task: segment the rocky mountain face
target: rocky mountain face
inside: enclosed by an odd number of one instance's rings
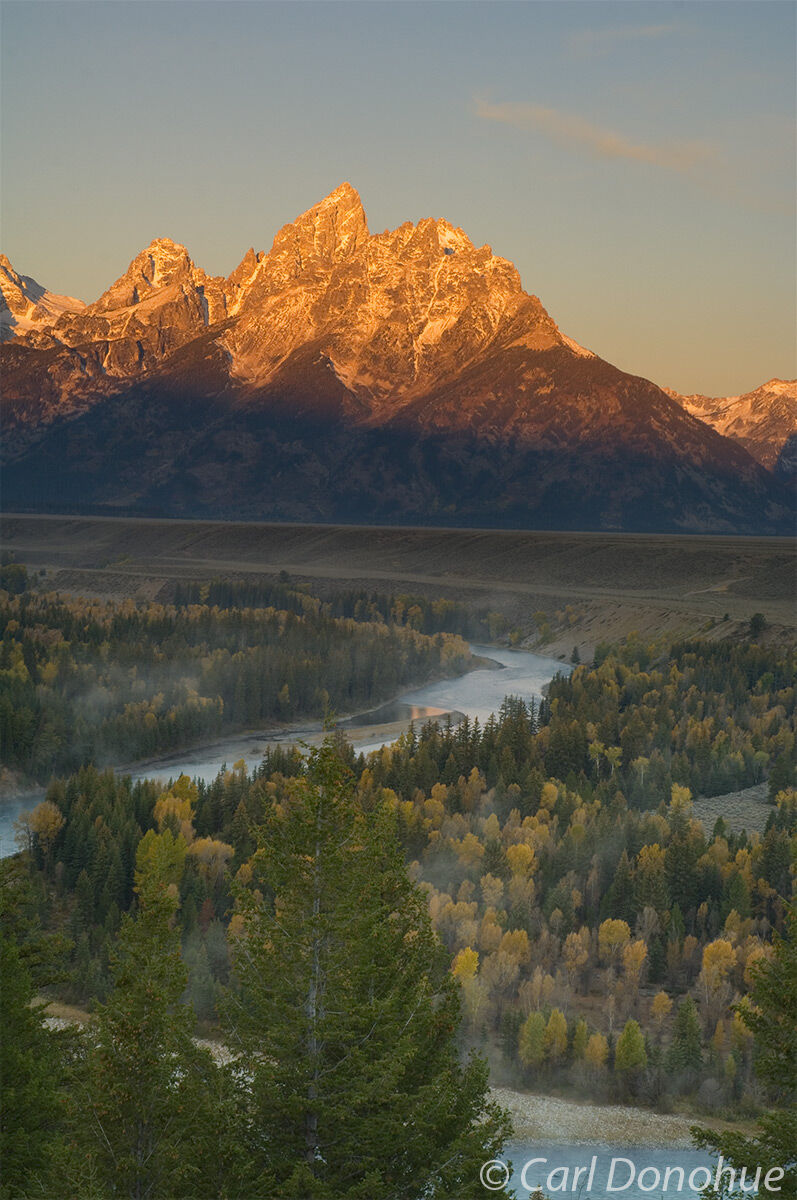
[[[773,469],[787,440],[797,432],[797,380],[783,380],[775,378],[744,395],[719,398],[696,395],[683,396],[666,388],[667,393],[687,411],[721,433],[744,446],[754,458],[768,468]]]
[[[797,482],[797,433],[792,433],[783,445],[778,455],[774,468],[774,474],[785,481]]]
[[[429,219],[371,235],[359,196],[347,183],[276,234],[269,253],[249,251],[228,278],[208,277],[176,242],[154,241],[98,300],[19,333],[2,349],[7,507],[318,521],[365,521],[503,526],[748,532],[785,530],[790,524],[791,492],[739,445],[711,428],[651,382],[622,372],[562,334],[537,297],[526,293],[514,266],[445,221]]]
[[[53,324],[63,313],[77,312],[85,307],[81,300],[53,293],[47,290],[30,277],[18,275],[5,254],[0,254],[0,342],[6,342],[18,335]]]

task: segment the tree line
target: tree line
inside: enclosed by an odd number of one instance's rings
[[[433,598],[411,593],[386,593],[364,589],[342,589],[322,598],[313,595],[307,585],[294,583],[286,573],[281,571],[279,579],[235,580],[215,578],[203,583],[190,581],[174,584],[172,601],[179,606],[206,604],[220,608],[271,607],[302,613],[310,609],[326,616],[409,627],[428,635],[443,632],[458,634],[469,640],[495,640],[508,632],[509,624],[505,616],[499,612],[443,597]]]
[[[772,1102],[772,1083],[757,1076],[756,1024],[744,1002],[788,935],[797,843],[792,662],[787,652],[694,642],[651,653],[632,641],[556,680],[539,706],[510,698],[487,724],[435,722],[364,758],[338,737],[334,754],[350,783],[346,821],[332,823],[345,839],[351,827],[385,847],[399,840],[402,869],[412,886],[414,921],[438,947],[462,1011],[457,1048],[489,1054],[496,1080],[666,1106],[685,1097],[706,1109],[740,1113]],[[278,936],[257,921],[272,919],[281,857],[290,857],[298,879],[308,850],[287,834],[297,794],[307,787],[307,766],[299,751],[274,747],[253,773],[240,762],[208,784],[174,780],[166,790],[89,767],[50,785],[46,800],[22,823],[27,914],[58,942],[57,969],[46,978],[52,993],[82,1004],[110,1003],[118,986],[115,957],[138,908],[142,846],[179,845],[179,866],[169,883],[177,907],[169,918],[180,953],[180,995],[206,1033],[223,1029],[229,996],[241,1005],[248,986],[235,942],[250,919],[262,945]],[[732,832],[721,820],[709,831],[695,817],[688,782],[737,749],[742,763],[759,761],[773,796],[764,834]],[[667,713],[675,717],[668,745],[660,734]],[[292,962],[290,945],[280,942],[279,961]],[[313,959],[306,940],[300,960]]]
[[[676,758],[690,773],[700,760],[703,744],[687,736],[659,753],[660,766],[641,775],[639,757],[655,762],[658,724],[647,719],[626,769],[620,744],[614,765],[589,750],[621,711],[620,732],[633,722],[639,667],[626,667],[627,646],[595,668],[580,667],[570,679],[557,679],[539,708],[510,697],[486,725],[432,722],[364,759],[346,750],[364,809],[385,804],[393,813],[410,872],[427,895],[432,924],[448,951],[463,991],[466,1035],[473,1046],[489,1045],[494,1059],[513,1082],[543,1081],[663,1104],[681,1094],[699,1094],[707,1107],[739,1104],[753,1080],[749,1035],[730,1013],[734,998],[745,992],[754,963],[768,953],[772,930],[781,930],[793,883],[795,812],[793,773],[782,779],[763,835],[733,832],[721,821],[709,832],[693,817],[690,789],[672,778]],[[214,1022],[216,992],[230,977],[228,934],[233,882],[256,848],[253,830],[303,769],[300,752],[274,746],[251,776],[240,763],[208,784],[178,780],[164,797],[152,782],[132,782],[88,768],[49,787],[46,802],[23,824],[43,914],[52,903],[71,944],[62,995],[80,1003],[108,994],[112,942],[132,901],[135,852],[141,837],[169,821],[190,846],[180,883],[183,950],[189,969],[189,993],[202,1020]],[[707,720],[720,694],[719,663],[738,671],[739,654],[724,655],[711,643],[690,650],[688,692]],[[667,712],[684,652],[675,646],[671,660],[646,671],[645,711]],[[767,767],[771,774],[793,772],[793,717],[769,723]],[[783,673],[779,659],[742,651],[742,661]],[[738,729],[755,714],[742,704],[732,710]],[[618,677],[628,698],[621,710]],[[668,704],[656,699],[656,681]]]
[[[471,661],[467,645],[459,636],[441,632],[427,635],[410,626],[330,615],[317,599],[303,594],[301,611],[269,607],[237,608],[207,604],[111,603],[28,591],[0,593],[0,738],[2,763],[37,779],[74,770],[87,763],[125,762],[150,757],[232,731],[264,723],[325,718],[330,711],[351,712],[383,702],[406,686],[465,670]]]
[[[134,849],[132,909],[122,917],[110,957],[110,990],[82,1030],[48,1031],[33,991],[56,975],[60,949],[41,930],[25,861],[6,862],[0,872],[4,977],[2,1061],[2,1196],[12,1198],[69,1194],[92,1200],[114,1196],[154,1200],[288,1200],[359,1200],[378,1195],[404,1200],[481,1196],[479,1167],[499,1152],[509,1132],[508,1117],[487,1095],[487,1063],[476,1056],[462,1062],[455,1043],[461,999],[444,950],[431,927],[423,895],[407,876],[392,814],[383,806],[365,813],[356,798],[354,779],[331,740],[292,777],[253,833],[258,844],[232,885],[227,937],[233,974],[217,998],[224,1048],[215,1055],[192,1038],[195,1016],[184,995],[189,975],[181,948],[181,880],[197,842],[191,827],[195,794],[187,781],[155,802],[155,822]],[[197,855],[209,878],[226,856],[222,851]]]

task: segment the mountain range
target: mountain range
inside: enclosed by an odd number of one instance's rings
[[[788,445],[780,469],[777,458],[795,429],[796,384],[776,379],[746,396],[718,400],[675,394],[611,365],[561,332],[538,298],[524,291],[516,267],[444,220],[426,219],[379,234],[370,234],[359,195],[347,182],[277,233],[269,252],[249,250],[229,277],[208,276],[175,241],[157,239],[135,257],[126,271],[92,304],[52,294],[0,257],[5,505],[6,509],[302,521],[752,533],[791,532],[794,509]]]
[[[773,378],[752,391],[741,395],[716,398],[697,394],[684,396],[669,389],[665,389],[684,409],[710,425],[720,433],[737,441],[747,449],[754,458],[768,468],[777,470],[786,442],[797,432],[797,380],[784,380]]]

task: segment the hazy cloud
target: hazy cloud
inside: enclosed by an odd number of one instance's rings
[[[679,23],[664,23],[638,26],[630,25],[604,29],[585,29],[572,33],[567,40],[568,47],[573,52],[580,55],[590,55],[606,53],[617,47],[632,42],[653,40],[672,35],[681,31],[682,27]]]
[[[492,103],[482,98],[476,98],[476,113],[480,118],[541,132],[558,143],[582,148],[597,158],[623,159],[650,164],[673,171],[688,172],[711,161],[716,156],[711,147],[699,142],[674,140],[658,144],[649,144],[631,141],[620,133],[589,121],[579,116],[536,104],[520,102]]]

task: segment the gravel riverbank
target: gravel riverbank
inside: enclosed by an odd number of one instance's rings
[[[516,1140],[563,1145],[597,1145],[620,1144],[628,1148],[694,1149],[689,1128],[696,1123],[720,1130],[742,1128],[714,1119],[694,1118],[683,1115],[664,1115],[648,1110],[616,1105],[600,1105],[514,1091],[506,1088],[492,1088],[491,1097],[510,1111]],[[50,1029],[61,1029],[91,1020],[91,1015],[76,1007],[55,1002],[50,1004],[50,1015],[44,1019]],[[196,1038],[197,1045],[209,1048],[218,1065],[226,1064],[233,1057],[224,1045],[218,1041]]]
[[[564,1144],[620,1144],[630,1147],[647,1147],[688,1149],[693,1147],[690,1132],[691,1125],[697,1123],[715,1128],[732,1128],[727,1123],[690,1117],[678,1114],[666,1115],[643,1109],[617,1105],[596,1105],[535,1094],[523,1093],[504,1088],[491,1089],[493,1098],[511,1112],[516,1138]]]

